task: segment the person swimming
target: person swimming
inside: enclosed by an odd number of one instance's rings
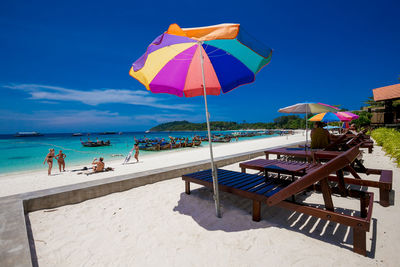
[[[59,168],[60,173],[61,172],[61,168],[64,170],[62,170],[64,173],[65,169],[65,163],[64,159],[66,158],[66,154],[63,153],[61,149],[58,154],[55,157],[57,160]]]
[[[47,162],[48,166],[48,174],[50,177],[51,173],[51,172],[53,164],[53,158],[55,158],[55,154],[54,149],[50,148],[52,149],[49,149],[49,153],[46,156],[44,160],[43,165]]]

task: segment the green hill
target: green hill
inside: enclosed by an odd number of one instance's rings
[[[296,115],[291,115],[289,116],[281,116],[274,119],[274,122],[265,123],[261,122],[253,123],[245,123],[247,122],[240,123],[234,122],[214,121],[210,123],[211,130],[216,131],[230,130],[249,129],[289,129],[294,129],[305,128],[305,123],[303,119]],[[154,132],[161,131],[204,131],[208,129],[206,123],[192,123],[185,120],[183,121],[176,121],[160,124],[150,129],[150,131]]]

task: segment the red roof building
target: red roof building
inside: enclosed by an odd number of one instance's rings
[[[392,85],[373,89],[374,101],[378,101],[391,100],[400,99],[400,84],[394,84],[396,85]]]

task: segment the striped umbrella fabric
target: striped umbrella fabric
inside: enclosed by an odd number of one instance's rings
[[[315,115],[308,120],[311,121],[316,122],[318,121],[326,123],[333,122],[338,122],[342,120],[335,114],[331,112],[324,112],[326,113],[322,113]]]
[[[333,112],[337,112],[338,110],[339,109],[333,106],[321,103],[299,103],[294,105],[279,109],[278,112],[284,113],[305,114],[312,113]]]
[[[340,121],[348,122],[359,118],[359,115],[353,114],[355,113],[347,112],[337,112],[336,115],[342,120]]]

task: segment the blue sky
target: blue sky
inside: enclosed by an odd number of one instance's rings
[[[367,97],[372,96],[372,89],[396,83],[400,72],[400,1],[194,1],[25,1],[2,0],[0,6],[0,133],[33,130],[45,132],[103,131],[107,130],[124,131],[145,130],[162,122],[185,119],[194,122],[205,122],[203,98],[184,98],[163,94],[152,94],[128,74],[131,64],[143,54],[148,44],[157,36],[166,30],[171,23],[177,23],[184,28],[225,23],[238,23],[259,40],[274,49],[271,63],[258,74],[255,83],[240,87],[227,94],[209,97],[209,107],[212,120],[267,122],[280,115],[277,110],[282,107],[305,101],[313,101],[340,105],[351,110],[359,108]]]

